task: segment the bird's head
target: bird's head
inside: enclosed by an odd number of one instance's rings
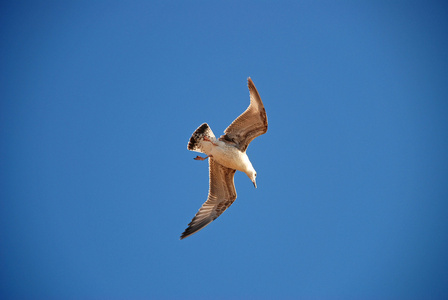
[[[256,178],[257,174],[256,171],[252,168],[253,169],[245,173],[247,174],[247,175],[253,183],[255,188],[257,188],[256,182]]]

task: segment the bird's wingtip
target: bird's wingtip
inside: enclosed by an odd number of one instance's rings
[[[247,82],[247,83],[249,90],[251,90],[255,88],[255,86],[251,78],[249,76]]]

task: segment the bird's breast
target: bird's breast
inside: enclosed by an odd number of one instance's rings
[[[244,172],[246,171],[248,163],[250,164],[247,154],[242,152],[236,148],[232,146],[223,145],[219,145],[212,148],[211,154],[216,161],[220,164],[226,167]]]

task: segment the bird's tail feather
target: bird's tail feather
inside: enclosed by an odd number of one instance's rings
[[[214,140],[216,138],[215,137],[212,131],[207,123],[204,123],[198,127],[192,135],[187,146],[188,150],[195,151],[200,151],[200,142],[203,140],[204,136],[205,136],[210,139]]]

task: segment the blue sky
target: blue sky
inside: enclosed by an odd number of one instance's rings
[[[448,6],[441,1],[126,1],[75,1],[27,2],[1,3],[0,36],[0,131],[1,197],[0,218],[1,268],[0,295],[2,299],[339,299],[446,299],[448,295],[448,154]],[[245,174],[237,172],[235,179],[238,199],[223,215],[199,233],[180,241],[179,237],[208,195],[208,163],[195,161],[186,147],[193,130],[206,121],[217,136],[250,104],[246,79],[251,76],[267,109],[269,132],[253,141],[247,151],[258,174],[256,190]]]

